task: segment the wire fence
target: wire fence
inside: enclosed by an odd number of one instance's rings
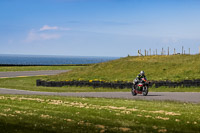
[[[182,46],[181,51],[181,53],[177,52],[177,49],[173,48],[173,51],[170,51],[170,47],[169,47],[166,49],[162,48],[161,51],[158,51],[158,49],[150,49],[152,48],[148,49],[144,49],[143,52],[140,48],[137,53],[138,53],[138,56],[144,56],[159,55],[182,55],[180,54],[184,55],[186,54],[190,55],[191,54],[191,50],[190,48],[186,49],[184,49],[184,46]],[[200,46],[199,48],[199,55],[200,53]]]

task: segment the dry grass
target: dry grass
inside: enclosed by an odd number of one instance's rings
[[[148,101],[111,99],[97,98],[80,98],[41,96],[29,96],[1,95],[0,98],[0,128],[1,132],[73,132],[102,132],[100,133],[109,132],[178,132],[199,132],[200,126],[200,104],[195,104],[167,102],[156,101],[152,102]]]

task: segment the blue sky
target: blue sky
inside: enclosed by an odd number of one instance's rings
[[[159,52],[162,48],[170,47],[171,53],[175,47],[180,53],[183,45],[187,53],[189,47],[192,54],[198,53],[198,48],[200,45],[200,0],[0,0],[0,54],[20,54],[43,55],[62,55],[85,56],[118,56],[136,55],[138,49],[158,49]]]

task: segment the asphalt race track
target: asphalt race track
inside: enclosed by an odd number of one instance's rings
[[[48,92],[30,91],[22,90],[10,89],[0,88],[0,94],[11,94],[30,95],[45,95],[60,96],[64,96],[83,97],[93,97],[110,98],[114,98],[133,99],[154,100],[163,100],[174,101],[185,102],[200,103],[200,93],[196,92],[148,92],[150,93],[146,96],[139,95],[135,96],[132,96],[131,92],[81,92],[77,93],[69,92]],[[68,70],[45,70],[41,71],[29,71],[9,72],[0,72],[0,78],[19,77],[37,76],[46,75],[54,75],[60,73],[70,71]]]
[[[50,75],[54,75],[60,73],[70,71],[68,70],[42,70],[40,71],[24,71],[10,72],[0,72],[0,78],[4,78],[15,77],[22,77],[33,76],[37,76]]]
[[[135,96],[132,96],[131,92],[81,92],[77,93],[69,92],[46,92],[32,91],[20,90],[12,89],[8,89],[0,88],[0,94],[9,94],[28,95],[45,95],[60,96],[64,96],[83,97],[92,97],[111,98],[117,98],[130,99],[134,99],[153,100],[161,100],[174,101],[185,102],[196,103],[200,103],[200,93],[196,92],[148,92],[150,93],[146,96],[139,95]]]

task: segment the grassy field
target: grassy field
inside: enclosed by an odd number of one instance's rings
[[[68,73],[53,76],[49,76],[49,77],[44,79],[50,80],[61,81],[73,79],[78,80],[78,79],[87,80],[91,80],[98,79],[110,81],[119,80],[132,81],[138,74],[143,69],[146,73],[147,78],[150,80],[167,80],[178,81],[188,79],[200,79],[200,55],[171,55],[169,56],[156,56],[136,57],[138,56],[122,58],[115,60],[103,63],[95,64],[88,67],[85,67],[79,68],[73,71],[67,72]]]
[[[67,70],[72,69],[86,67],[84,66],[0,66],[0,72],[16,71],[31,71],[46,70]]]
[[[0,95],[0,131],[3,132],[69,132],[92,132],[90,133],[98,132],[102,133],[107,132],[128,132],[143,133],[158,132],[162,133],[169,132],[181,132],[179,133],[187,132],[196,133],[200,132],[200,104],[176,103],[172,102],[150,101],[127,100],[115,99],[93,98],[74,98],[66,97],[32,96]]]
[[[101,88],[95,88],[95,89],[91,87],[78,87],[74,86],[70,87],[66,86],[62,87],[50,87],[36,86],[36,80],[42,78],[41,76],[32,76],[34,77],[29,77],[11,78],[0,78],[0,88],[8,88],[13,89],[26,90],[35,91],[52,92],[103,92],[126,91],[130,91],[130,89],[119,89]]]
[[[36,91],[53,92],[125,92],[130,91],[130,88],[124,89],[120,89],[102,88],[95,88],[95,89],[91,87],[75,87],[77,86],[70,87],[66,86],[62,87],[43,87],[41,86],[37,87],[36,84],[36,80],[39,79],[43,78],[44,77],[32,76],[34,77],[29,77],[11,78],[4,78],[0,79],[0,88],[7,88],[25,90]],[[200,88],[193,88],[195,87],[187,88],[169,88],[163,87],[157,88],[153,87],[149,89],[151,93],[152,92],[200,92]]]

